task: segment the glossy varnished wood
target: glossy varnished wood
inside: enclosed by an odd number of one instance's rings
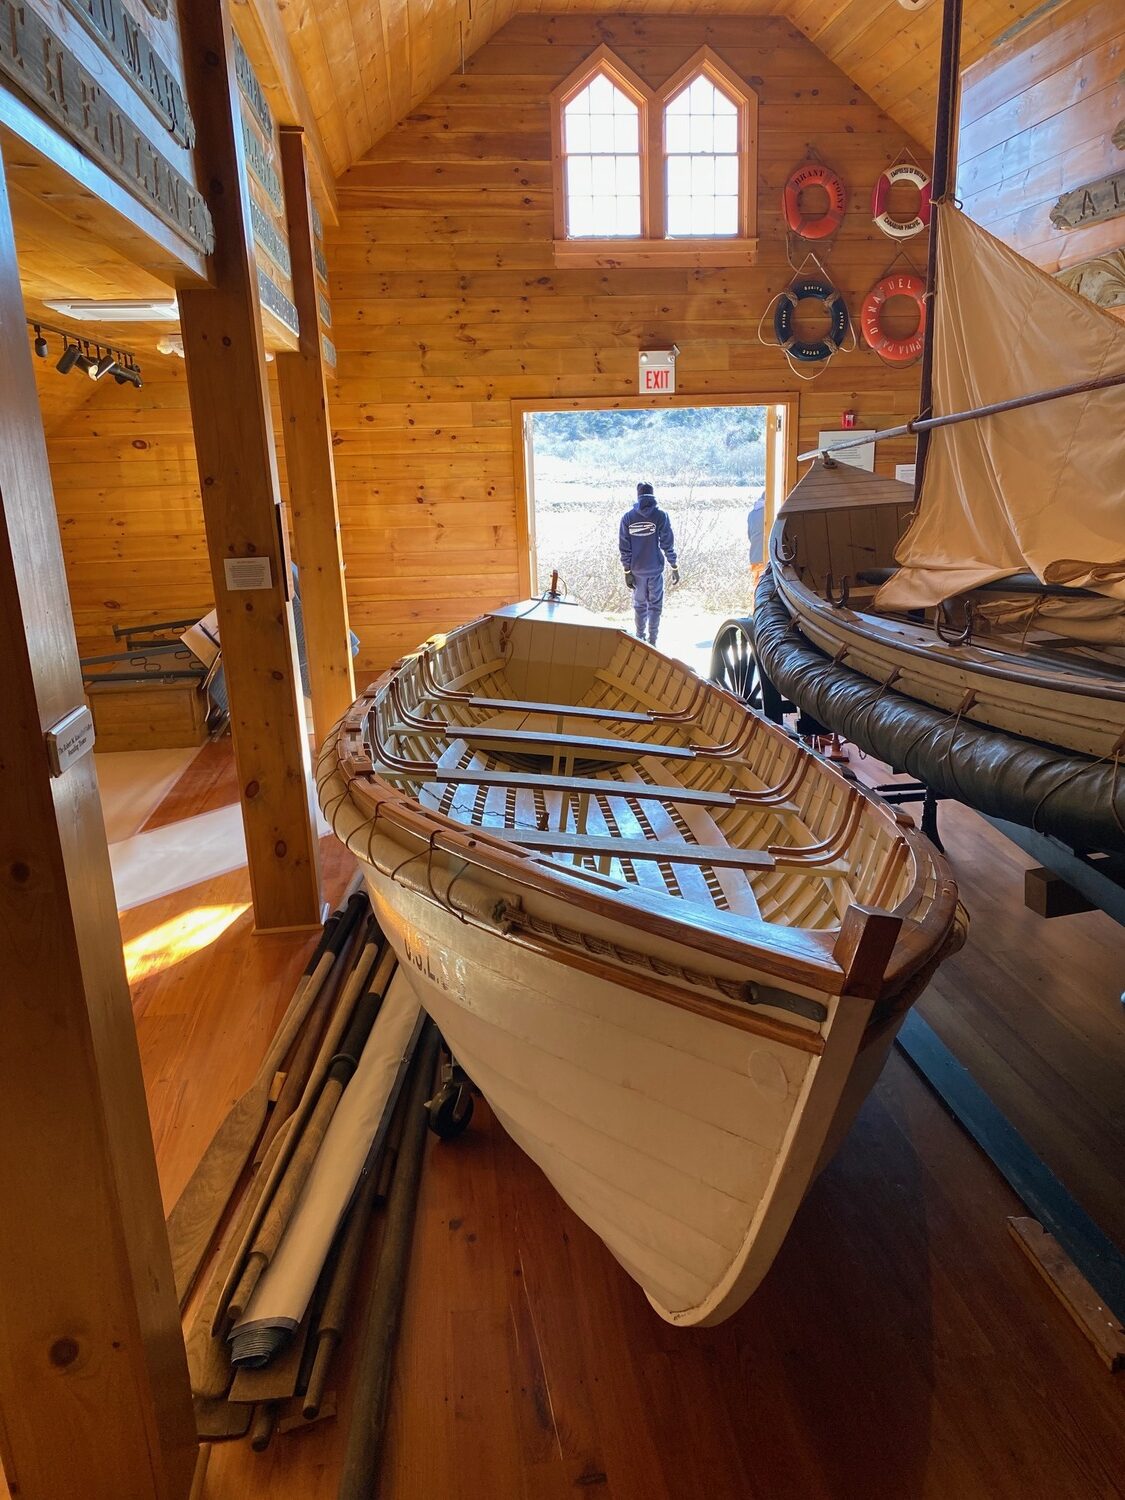
[[[620,1500],[771,1500],[790,1495],[816,1500],[1018,1500],[1115,1494],[1125,1456],[1125,1396],[1010,1239],[1006,1221],[1020,1206],[904,1061],[894,1054],[849,1139],[809,1195],[767,1281],[735,1320],[712,1331],[666,1328],[595,1237],[567,1209],[479,1103],[469,1135],[428,1152],[383,1476],[386,1500],[409,1500],[453,1488],[467,1500],[547,1500],[587,1489]],[[1119,931],[1096,913],[1045,924],[1019,907],[1022,860],[970,814],[943,809],[946,838],[979,920],[968,950],[948,963],[923,1009],[936,1027],[954,1019],[964,1060],[1002,1084],[1004,1110],[1030,1135],[1025,1116],[1038,1118],[1037,1148],[1112,1232],[1103,1206],[1122,1197],[1122,1152],[1115,1133],[1121,1043],[1112,987],[1119,979]],[[225,1108],[251,1079],[309,947],[293,937],[251,939],[244,871],[128,912],[122,920],[165,1195],[171,1202]],[[214,1449],[202,1500],[335,1500],[344,1424],[331,1420],[276,1440],[263,1456],[238,1443]],[[208,945],[191,948],[192,915],[220,910],[235,917]],[[328,893],[336,899],[347,878],[346,857],[324,840]],[[351,1351],[345,1342],[336,1388],[346,1421]],[[1083,1155],[1091,1166],[1081,1183],[1067,1175]]]
[[[82,687],[44,441],[27,342],[4,171],[0,166],[0,325],[15,331],[0,356],[0,675],[4,704],[0,736],[0,957],[4,1038],[0,1054],[0,1205],[5,1227],[0,1244],[0,1461],[23,1500],[61,1500],[82,1490],[99,1499],[124,1492],[141,1500],[183,1500],[191,1481],[195,1445],[185,1360],[178,1341],[174,1294],[124,971],[114,929],[113,887],[92,756],[80,757],[59,779],[50,777],[43,736],[52,724],[82,703]]]
[[[213,290],[182,293],[179,300],[197,459],[214,596],[220,630],[257,924],[265,930],[308,925],[320,921],[321,895],[316,843],[313,829],[303,695],[297,669],[288,560],[268,396],[248,194],[228,6],[224,0],[196,0],[185,44],[186,90],[199,118],[197,153],[201,172],[211,184],[218,247],[212,259]],[[233,559],[260,559],[268,566],[264,588],[231,588],[224,568]]]

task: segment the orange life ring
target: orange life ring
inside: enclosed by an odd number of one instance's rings
[[[902,240],[911,238],[922,232],[929,224],[931,213],[931,179],[923,169],[912,163],[899,163],[883,170],[877,181],[872,194],[872,212],[875,224],[890,237]],[[900,181],[908,181],[918,189],[919,201],[917,212],[909,219],[894,219],[885,209],[891,186]]]
[[[847,201],[847,191],[841,178],[822,163],[808,160],[796,167],[788,178],[783,191],[783,211],[789,230],[804,239],[815,240],[826,238],[838,230],[844,217]],[[823,214],[813,217],[801,214],[800,197],[802,190],[812,186],[822,186],[828,194],[829,206]]]
[[[921,277],[912,273],[894,273],[883,278],[870,289],[862,305],[860,322],[864,339],[868,346],[886,362],[893,365],[910,363],[922,355],[927,321],[927,304],[925,298],[925,283]],[[882,311],[888,299],[897,296],[913,297],[917,305],[919,320],[917,330],[907,338],[899,339],[890,337],[882,326]]]

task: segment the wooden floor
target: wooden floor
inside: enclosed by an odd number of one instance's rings
[[[814,1187],[765,1285],[738,1316],[717,1330],[671,1330],[650,1311],[641,1293],[479,1105],[467,1137],[429,1147],[381,1493],[396,1500],[545,1500],[585,1492],[619,1500],[1082,1500],[1125,1495],[1125,1377],[1110,1377],[1004,1230],[1018,1201],[896,1052],[841,1152]],[[1100,915],[1041,922],[1020,907],[1024,858],[968,812],[945,808],[942,826],[975,922],[970,947],[945,969],[922,1010],[1107,1230],[1125,1242],[1122,1088],[1125,1032],[1119,1001],[1125,957],[1121,931]],[[308,948],[306,941],[252,937],[244,870],[125,913],[122,919],[163,1188],[171,1203],[228,1104],[250,1080]],[[214,1449],[202,1500],[334,1500],[343,1426],[334,1420],[276,1440],[263,1456],[241,1443]],[[153,821],[204,811],[231,793],[222,748],[198,762]],[[346,858],[325,839],[325,865],[332,894],[347,880]]]

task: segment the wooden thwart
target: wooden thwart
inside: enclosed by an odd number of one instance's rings
[[[769,870],[775,867],[775,857],[766,851],[741,849],[725,845],[699,845],[673,840],[640,840],[608,838],[582,834],[519,828],[490,829],[516,845],[534,847],[545,852],[583,854],[608,858],[661,860],[736,869]]]
[[[692,760],[697,752],[690,747],[631,740],[623,738],[593,737],[554,733],[526,732],[518,730],[490,729],[486,726],[470,727],[451,724],[450,729],[468,744],[485,749],[497,749],[521,754],[546,756],[563,755],[593,759],[634,760],[640,753],[668,759]]]

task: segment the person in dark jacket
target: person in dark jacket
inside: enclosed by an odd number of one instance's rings
[[[667,514],[657,506],[651,482],[639,482],[637,486],[637,503],[621,519],[619,529],[619,549],[627,585],[633,593],[637,637],[655,645],[662,611],[664,587],[663,579],[665,559],[670,567],[673,588],[680,582],[673,530]]]

